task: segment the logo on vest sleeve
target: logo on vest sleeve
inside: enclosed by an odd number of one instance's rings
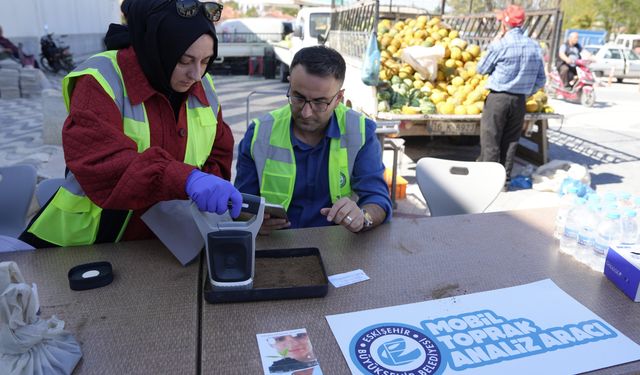
[[[344,173],[340,172],[340,186],[341,188],[345,186],[346,182],[346,177]]]
[[[447,366],[443,362],[443,354],[433,340],[417,328],[397,323],[389,323],[367,327],[354,336],[351,342],[350,349],[352,360],[364,374],[410,374],[433,375],[442,373]]]

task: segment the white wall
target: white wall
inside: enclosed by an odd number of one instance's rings
[[[120,23],[120,6],[121,0],[0,0],[0,24],[3,28],[4,35],[16,43],[22,43],[25,53],[38,55],[40,51],[40,37],[45,35],[45,24],[49,33],[54,33],[54,37],[66,36],[62,42],[71,48],[75,60],[81,60],[103,49],[102,41],[110,23]]]
[[[9,38],[16,37],[40,37],[45,33],[44,25],[48,25],[48,30],[57,34],[84,34],[105,33],[110,22],[120,23],[120,0],[0,0],[0,24],[3,28],[5,36]]]

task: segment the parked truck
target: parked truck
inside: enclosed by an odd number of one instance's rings
[[[295,53],[302,48],[320,44],[329,27],[330,21],[331,8],[327,7],[305,7],[300,10],[293,25],[293,33],[288,36],[279,43],[272,43],[277,63],[276,73],[281,82],[286,82],[289,72],[289,67]]]
[[[216,30],[219,43],[218,48],[218,55],[214,63],[213,70],[224,70],[239,74],[246,74],[252,70],[251,61],[260,61],[265,55],[265,51],[270,51],[270,43],[278,42],[284,39],[290,30],[290,24],[284,19],[263,17],[261,18],[249,18],[229,19],[216,26]]]
[[[409,98],[405,106],[393,108],[379,106],[382,90],[398,95],[395,88],[404,86],[413,93],[425,87],[432,87],[436,90],[449,90],[448,96],[453,97],[457,85],[465,85],[474,78],[463,74],[475,74],[473,61],[479,60],[479,51],[489,45],[500,26],[493,12],[478,14],[429,14],[425,11],[381,5],[379,1],[357,1],[351,5],[332,8],[331,25],[326,41],[327,45],[339,51],[346,58],[347,70],[344,84],[346,104],[376,120],[380,126],[396,128],[400,136],[428,135],[433,136],[478,136],[483,98],[469,98],[470,94],[452,109],[445,105],[437,109],[427,106],[423,108],[416,103],[410,103],[420,95]],[[443,69],[450,69],[453,74],[438,78],[436,83],[427,83],[425,77],[415,78],[416,72],[408,68],[400,72],[401,63],[393,69],[388,68],[381,75],[381,84],[377,86],[366,86],[361,79],[365,49],[372,32],[377,31],[381,20],[385,20],[382,30],[397,29],[389,34],[408,33],[404,28],[409,28],[413,35],[390,49],[391,40],[384,40],[378,35],[379,45],[383,48],[383,59],[399,61],[399,50],[409,45],[431,46],[439,41],[446,41],[448,53],[462,54],[458,56],[447,56],[441,63],[452,61],[452,66]],[[561,116],[552,113],[545,100],[535,98],[526,104],[530,111],[525,118],[525,134],[535,146],[521,151],[521,156],[538,164],[546,163],[548,157],[546,131],[548,119]],[[533,38],[544,43],[553,51],[558,48],[561,30],[562,14],[559,9],[527,11],[527,17],[523,28]],[[437,30],[436,35],[426,35],[424,30],[430,30]],[[451,79],[456,75],[464,76]],[[479,84],[474,82],[474,89]],[[450,43],[456,44],[454,49]],[[389,89],[397,83],[393,90]]]

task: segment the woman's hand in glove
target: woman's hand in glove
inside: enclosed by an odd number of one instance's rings
[[[187,179],[186,186],[186,193],[196,204],[201,211],[206,211],[221,215],[229,209],[231,217],[235,218],[239,216],[242,206],[242,197],[239,191],[228,181],[214,175],[202,172],[196,169],[191,172]]]

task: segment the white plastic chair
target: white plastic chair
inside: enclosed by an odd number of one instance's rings
[[[43,207],[49,200],[57,191],[60,186],[65,182],[65,178],[52,178],[41,181],[37,186],[35,192],[36,198],[40,207]]]
[[[23,231],[26,226],[27,213],[33,197],[36,183],[37,176],[35,168],[29,165],[13,165],[15,166],[0,167],[0,235],[4,235],[15,238]]]
[[[426,157],[419,160],[416,166],[416,178],[420,189],[426,201],[432,216],[440,216],[475,213],[483,212],[495,199],[504,186],[506,179],[505,169],[501,164],[494,162],[467,162]]]

